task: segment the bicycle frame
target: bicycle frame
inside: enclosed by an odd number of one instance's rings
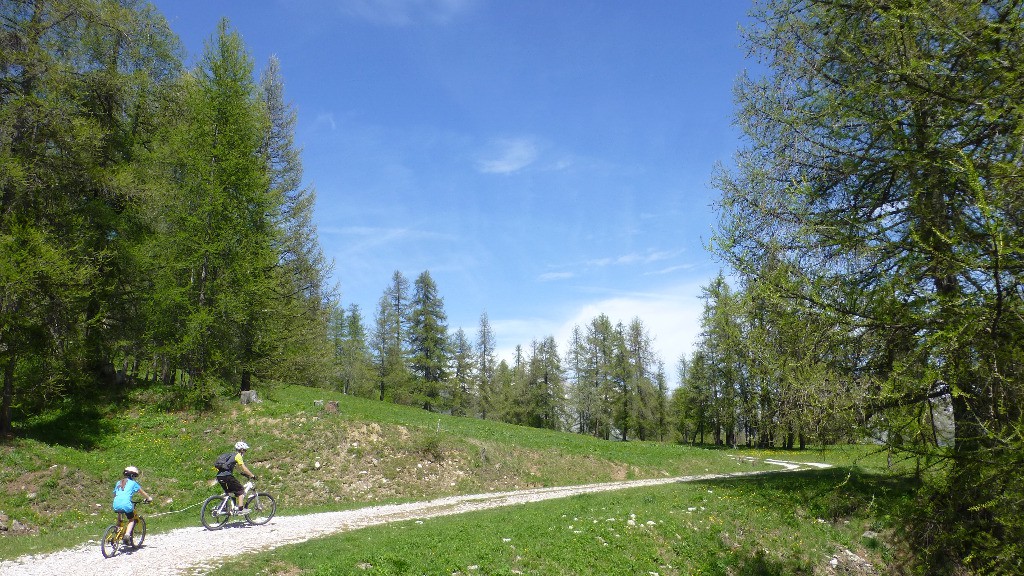
[[[242,498],[246,508],[242,515],[248,524],[257,525],[265,524],[272,518],[276,511],[276,502],[270,494],[256,491],[254,481],[248,481],[244,486]],[[239,515],[234,506],[236,495],[225,490],[223,494],[210,496],[203,504],[200,514],[200,519],[203,525],[209,530],[215,530],[220,528],[229,521],[231,517]]]
[[[106,530],[101,540],[101,551],[104,557],[111,557],[117,554],[123,546],[129,546],[134,549],[141,547],[146,535],[146,522],[144,517],[136,511],[133,520],[129,522],[125,512],[117,512],[117,518],[116,523],[109,526]],[[130,522],[134,522],[132,533],[128,533],[127,529]],[[129,538],[130,544],[123,544],[125,537]],[[135,502],[136,506],[142,502]]]
[[[222,500],[221,504],[215,509],[218,514],[225,514],[232,515],[234,512],[234,499],[237,497],[232,493],[225,491],[224,494],[221,496]],[[251,493],[254,486],[253,482],[250,481],[245,483],[243,487],[244,489],[242,497],[243,503],[247,500]]]
[[[125,512],[117,512],[117,519],[116,524],[118,528],[116,536],[119,541],[123,539],[127,534],[127,525],[134,520],[133,533],[135,528],[144,522],[144,519],[142,515],[136,511],[133,520],[129,521]],[[141,502],[136,502],[136,509]]]

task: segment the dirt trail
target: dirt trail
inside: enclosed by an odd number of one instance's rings
[[[101,556],[97,540],[71,549],[48,554],[33,555],[0,562],[0,574],[7,576],[50,576],[56,574],[72,574],[79,576],[118,574],[174,575],[207,573],[228,557],[304,541],[320,536],[398,521],[430,518],[583,494],[673,483],[758,475],[778,471],[760,471],[723,474],[713,474],[500,492],[450,497],[415,503],[377,506],[347,511],[275,517],[265,526],[249,526],[242,522],[229,524],[219,531],[208,531],[200,526],[178,529],[164,533],[147,535],[143,548],[107,559]],[[828,464],[765,460],[770,464],[781,466],[786,471],[828,468]]]

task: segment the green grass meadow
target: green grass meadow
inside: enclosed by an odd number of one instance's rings
[[[708,449],[653,442],[607,442],[588,437],[449,416],[302,387],[283,387],[268,392],[259,404],[244,406],[226,400],[212,412],[170,412],[162,408],[158,392],[142,389],[88,406],[68,404],[22,425],[16,437],[0,447],[0,514],[29,530],[0,532],[0,559],[56,550],[96,540],[111,520],[110,492],[123,467],[131,463],[143,469],[142,485],[157,501],[143,510],[151,533],[199,524],[197,504],[214,492],[212,460],[242,437],[252,446],[246,462],[260,477],[260,488],[276,495],[280,514],[286,515],[511,489],[700,474],[779,469],[761,462],[765,458],[829,462],[835,468],[624,490],[361,529],[226,562],[216,574],[660,574],[772,575],[870,572],[826,572],[831,558],[846,549],[875,565],[878,574],[901,564],[895,512],[909,500],[912,482],[886,467],[885,456],[865,446],[796,451]],[[325,412],[319,401],[338,401],[338,414]]]
[[[290,574],[331,575],[477,574],[500,575],[527,574],[577,575],[594,574],[638,574],[777,575],[818,573],[841,548],[882,553],[878,541],[862,536],[871,528],[880,529],[877,507],[903,495],[901,487],[872,478],[854,478],[840,468],[826,471],[760,476],[754,478],[679,484],[588,495],[453,516],[367,528],[230,561],[213,574]],[[878,494],[874,501],[863,499],[867,493]]]

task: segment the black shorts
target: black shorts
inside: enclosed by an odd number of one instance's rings
[[[240,497],[244,492],[244,487],[237,478],[232,475],[225,476],[218,476],[217,481],[226,493],[230,493]]]
[[[135,518],[135,513],[134,511],[128,512],[122,511],[118,511],[118,514],[123,514],[128,522]]]

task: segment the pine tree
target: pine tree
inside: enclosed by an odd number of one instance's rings
[[[409,329],[410,366],[415,378],[415,387],[414,396],[416,403],[428,410],[434,409],[438,404],[440,398],[442,386],[447,377],[450,353],[448,348],[447,317],[437,287],[427,270],[419,275],[414,283],[413,296],[410,304]]]

